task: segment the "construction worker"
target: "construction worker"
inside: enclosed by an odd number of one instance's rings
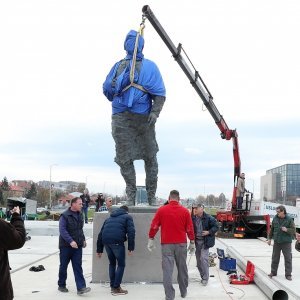
[[[280,254],[282,250],[284,258],[285,264],[285,276],[287,280],[292,280],[292,253],[291,246],[292,240],[296,233],[295,229],[295,225],[293,219],[289,216],[287,214],[285,206],[281,205],[276,208],[277,215],[274,216],[268,238],[268,245],[271,245],[271,240],[273,237],[274,241],[271,268],[271,273],[268,275],[271,279],[273,276],[277,276],[277,272],[280,259]]]
[[[126,57],[114,65],[108,75],[103,85],[103,92],[108,100],[112,102],[112,133],[115,143],[116,154],[115,161],[120,167],[120,171],[126,183],[127,205],[134,205],[136,196],[136,177],[134,165],[134,160],[144,160],[146,176],[146,186],[148,202],[151,206],[156,200],[155,196],[157,187],[158,164],[156,155],[158,151],[158,147],[155,134],[155,124],[165,102],[165,87],[159,70],[155,63],[143,57],[144,38],[137,31],[131,30],[127,35],[124,44],[124,48],[127,53]]]
[[[194,227],[196,246],[196,255],[197,267],[199,271],[201,277],[201,281],[202,285],[206,286],[208,282],[209,278],[209,248],[213,247],[215,243],[215,234],[218,230],[216,219],[204,212],[204,205],[201,203],[193,204],[192,214],[192,218]]]
[[[239,177],[238,176],[237,185],[236,195],[237,201],[237,209],[242,209],[243,199],[244,194],[245,190],[245,173],[241,173]]]
[[[151,252],[154,248],[154,238],[160,227],[161,227],[161,242],[162,260],[163,280],[163,284],[165,292],[166,300],[174,300],[175,296],[175,291],[172,284],[172,278],[174,263],[175,262],[178,269],[178,281],[181,297],[185,298],[187,294],[188,280],[188,273],[186,261],[187,255],[187,235],[190,241],[188,249],[192,255],[195,251],[195,239],[192,220],[189,211],[179,203],[180,198],[178,190],[173,190],[170,192],[168,204],[160,207],[157,211],[152,221],[149,232],[148,249]]]

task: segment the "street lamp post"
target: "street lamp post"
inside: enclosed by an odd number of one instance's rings
[[[57,166],[59,164],[51,164],[50,167],[50,179],[49,194],[49,208],[53,207],[52,206],[52,168],[53,166]]]

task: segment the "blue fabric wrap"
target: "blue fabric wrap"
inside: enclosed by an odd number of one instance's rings
[[[141,60],[141,65],[139,74],[135,70],[134,82],[142,86],[147,92],[146,93],[134,87],[131,87],[123,93],[122,90],[130,84],[130,70],[132,62],[132,56],[134,48],[136,33],[135,31],[130,31],[124,43],[124,47],[127,52],[126,59],[131,61],[121,74],[117,78],[114,87],[112,84],[113,79],[116,77],[116,73],[122,61],[117,62],[112,68],[107,76],[103,86],[103,92],[109,101],[112,101],[112,113],[114,114],[121,113],[125,111],[128,111],[139,114],[149,114],[152,107],[152,96],[165,96],[166,92],[163,80],[159,70],[155,63],[150,60],[143,58],[143,54],[141,52],[143,48],[144,42],[143,38],[140,35],[138,45],[137,60]]]

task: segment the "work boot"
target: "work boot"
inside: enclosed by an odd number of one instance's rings
[[[203,280],[202,278],[201,282],[203,286],[206,286],[208,284],[208,280]]]
[[[187,291],[185,291],[182,295],[181,293],[181,298],[186,298],[187,294]]]
[[[65,293],[69,291],[66,287],[62,287],[60,286],[58,287],[58,291]]]
[[[79,295],[81,295],[87,293],[91,291],[91,288],[89,287],[85,287],[80,289],[77,291],[78,296]]]
[[[120,295],[124,295],[128,294],[128,291],[126,290],[124,290],[120,287],[116,288],[112,289],[112,290],[111,294],[115,296]]]

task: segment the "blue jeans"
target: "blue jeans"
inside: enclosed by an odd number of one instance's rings
[[[237,209],[242,209],[243,200],[243,196],[239,196],[238,198],[237,196]]]
[[[88,205],[87,207],[83,207],[82,210],[83,215],[84,213],[85,219],[85,223],[88,223]]]
[[[124,244],[107,244],[109,245],[105,245],[105,248],[108,256],[109,262],[109,267],[110,287],[112,288],[116,288],[120,287],[122,280],[125,268],[125,248]]]
[[[72,266],[76,284],[77,290],[79,290],[86,287],[86,283],[83,275],[82,264],[82,246],[77,249],[69,247],[61,247],[60,250],[60,260],[59,275],[58,286],[61,287],[66,287],[67,271],[68,265],[70,261],[72,262]]]

